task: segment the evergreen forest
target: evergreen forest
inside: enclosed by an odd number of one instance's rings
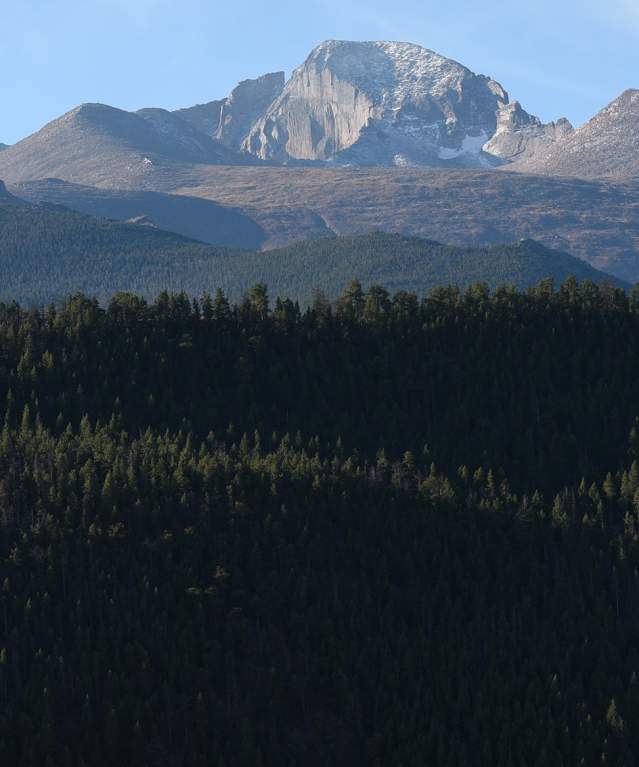
[[[617,287],[631,288],[629,284],[573,256],[530,240],[498,245],[452,246],[418,238],[375,232],[355,236],[323,237],[264,252],[210,245],[146,224],[125,223],[75,212],[58,205],[27,203],[8,193],[0,181],[0,301],[18,301],[25,307],[63,301],[66,296],[80,291],[107,304],[118,291],[132,292],[151,301],[164,289],[196,295],[221,288],[229,300],[237,303],[254,284],[266,283],[272,295],[298,300],[303,308],[311,305],[314,290],[320,289],[333,301],[354,276],[366,288],[379,283],[391,291],[409,290],[421,295],[442,284],[456,284],[463,288],[484,281],[493,289],[504,283],[525,290],[550,275],[558,285],[573,274],[579,281],[608,282]],[[237,221],[232,226],[250,236],[249,226]]]
[[[567,278],[560,286],[547,279],[524,291],[482,284],[434,289],[424,296],[351,282],[334,303],[317,291],[305,307],[290,299],[272,299],[261,282],[234,304],[220,291],[194,299],[185,293],[162,293],[153,301],[121,292],[104,305],[80,293],[41,309],[0,303],[0,764],[21,767],[375,767],[636,767],[639,763],[639,291]]]

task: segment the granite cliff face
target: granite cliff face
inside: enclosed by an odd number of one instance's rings
[[[222,104],[218,126],[213,136],[227,146],[239,149],[255,122],[259,120],[272,103],[281,93],[285,84],[285,72],[269,73],[261,77],[242,81],[233,90],[230,95]]]
[[[633,89],[626,91],[579,129],[566,132],[561,140],[543,147],[533,155],[513,164],[509,169],[530,173],[559,176],[574,176],[584,178],[610,177],[625,178],[639,175],[639,90]]]
[[[328,41],[317,47],[302,66],[295,71],[279,96],[252,128],[242,146],[245,151],[265,160],[282,161],[328,161],[357,164],[490,167],[508,159],[511,149],[506,146],[506,137],[522,148],[546,130],[539,120],[527,114],[517,104],[517,120],[508,119],[509,97],[500,84],[430,50],[409,43]],[[498,146],[486,146],[499,128],[504,137]]]
[[[230,147],[239,148],[252,126],[262,115],[283,89],[285,82],[285,72],[268,73],[260,77],[241,81],[226,98],[173,111],[173,115],[188,123],[199,132],[213,138]]]

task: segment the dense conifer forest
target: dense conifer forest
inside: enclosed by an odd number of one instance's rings
[[[129,293],[115,296],[106,308],[81,294],[40,310],[0,304],[0,764],[24,767],[257,767],[330,766],[545,767],[549,765],[637,765],[639,739],[639,293],[567,279],[558,289],[547,279],[533,289],[441,288],[424,297],[351,283],[334,306],[318,292],[307,310],[288,300],[270,302],[265,285],[257,285],[235,306],[222,293],[197,299],[163,293],[151,304]]]
[[[26,307],[61,301],[70,293],[82,292],[108,302],[114,294],[125,289],[152,301],[163,288],[196,295],[222,287],[230,301],[239,301],[251,286],[264,281],[273,295],[290,297],[305,307],[311,303],[313,291],[319,287],[333,301],[352,277],[357,277],[366,288],[380,282],[392,291],[411,290],[421,294],[445,282],[465,287],[483,280],[493,288],[508,283],[525,290],[550,274],[558,284],[570,276],[627,288],[631,286],[573,256],[529,240],[500,245],[455,247],[417,238],[381,233],[315,239],[264,252],[209,245],[148,225],[119,222],[75,212],[58,205],[32,205],[7,193],[0,181],[0,301],[18,301]]]

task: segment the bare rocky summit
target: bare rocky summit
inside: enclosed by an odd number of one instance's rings
[[[262,159],[280,162],[299,161],[330,161],[349,164],[445,167],[491,167],[507,159],[513,151],[506,140],[523,150],[530,139],[553,141],[554,127],[548,129],[517,105],[516,119],[506,119],[510,97],[500,84],[428,49],[408,43],[384,42],[351,42],[334,40],[320,44],[293,74],[280,95],[251,130],[243,145],[244,150]],[[502,139],[493,145],[489,143],[499,128]]]
[[[626,91],[583,126],[575,131],[566,131],[559,141],[541,147],[532,155],[517,162],[508,168],[522,172],[560,176],[575,176],[583,178],[614,177],[625,178],[639,175],[639,90],[631,89]]]

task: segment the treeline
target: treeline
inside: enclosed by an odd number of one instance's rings
[[[639,295],[568,281],[555,291],[549,281],[528,292],[442,289],[422,298],[351,285],[333,308],[320,294],[304,313],[289,300],[270,305],[265,287],[259,284],[235,307],[220,294],[193,302],[184,295],[162,295],[151,305],[129,294],[116,297],[106,309],[81,295],[39,312],[0,306],[0,391],[6,403],[0,441],[0,763],[22,765],[207,765],[478,765],[635,765],[639,749],[639,450],[637,426]]]

